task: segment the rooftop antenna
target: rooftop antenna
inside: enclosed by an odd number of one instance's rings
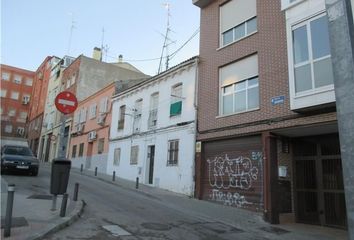
[[[105,62],[107,62],[108,49],[109,49],[108,45],[106,45],[108,44],[104,45],[104,38],[105,30],[103,26],[102,31],[101,46],[102,55],[103,53],[105,56]]]
[[[70,55],[71,45],[73,31],[75,27],[75,23],[73,13],[70,12],[69,15],[71,15],[71,24],[70,31],[69,40],[67,54]]]
[[[160,61],[159,65],[158,74],[162,71],[162,59],[165,52],[165,57],[166,59],[165,64],[166,70],[168,69],[169,65],[169,55],[168,46],[174,42],[170,40],[168,36],[170,31],[171,31],[170,24],[170,16],[171,16],[170,12],[170,8],[171,6],[169,2],[163,4],[163,5],[167,10],[167,23],[166,34],[163,36],[165,37],[163,46],[161,54]]]

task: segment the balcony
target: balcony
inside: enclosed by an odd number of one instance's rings
[[[197,6],[201,8],[202,8],[208,5],[212,2],[214,1],[211,0],[192,0],[192,3]]]

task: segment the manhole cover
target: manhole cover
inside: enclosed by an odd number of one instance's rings
[[[154,223],[144,223],[142,224],[141,225],[141,226],[147,229],[153,230],[164,231],[171,229],[171,226],[167,225],[168,224]]]
[[[52,200],[52,195],[32,195],[27,198],[29,199],[39,199],[48,200]]]
[[[27,220],[23,217],[13,217],[11,222],[11,226],[13,227],[17,227],[28,226],[28,224]],[[5,222],[5,220],[2,216],[1,221],[1,228],[4,228]]]
[[[277,227],[260,227],[262,228],[258,228],[266,232],[273,233],[279,235],[291,232]]]

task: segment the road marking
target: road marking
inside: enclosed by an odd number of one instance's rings
[[[110,232],[112,232],[110,233],[114,236],[120,237],[118,236],[128,236],[132,234],[126,231],[122,228],[117,225],[106,225],[101,227],[105,228],[104,229]]]
[[[58,102],[60,104],[64,105],[75,106],[75,102],[73,101],[71,101],[63,99],[59,99]]]

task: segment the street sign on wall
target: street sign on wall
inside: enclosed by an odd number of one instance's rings
[[[78,105],[78,102],[76,96],[72,93],[67,91],[63,91],[56,96],[55,101],[55,105],[58,110],[64,114],[68,114],[73,113],[76,109]]]

